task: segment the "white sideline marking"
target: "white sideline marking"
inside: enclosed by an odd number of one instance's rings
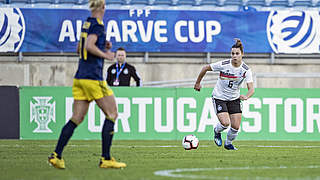
[[[123,145],[112,145],[112,147],[121,148],[180,148],[183,146],[177,145],[159,145],[155,146],[153,145],[149,146],[145,145],[137,145],[133,146]],[[320,148],[320,146],[279,146],[275,146],[253,145],[238,145],[238,147],[249,147],[268,148]],[[87,145],[83,144],[79,145],[73,144],[67,145],[69,147],[100,147],[100,145]],[[26,147],[26,145],[12,144],[0,144],[0,147]],[[32,145],[30,146],[45,147],[54,147],[55,145],[55,143],[51,144],[53,145]],[[215,147],[215,145],[199,145],[199,148],[204,147]]]
[[[252,147],[267,148],[320,148],[320,146],[296,146],[298,145],[294,146],[276,146],[268,145],[270,146],[258,145],[239,145],[239,147]]]
[[[211,171],[230,170],[258,170],[263,169],[261,170],[268,169],[311,169],[320,168],[320,166],[314,166],[296,167],[298,166],[291,167],[283,166],[277,167],[273,167],[263,166],[261,167],[236,167],[216,168],[187,168],[181,169],[165,170],[155,171],[154,174],[159,176],[163,176],[177,178],[181,178],[200,179],[228,179],[233,177],[236,178],[236,176],[226,176],[224,173],[223,177],[215,176],[193,175],[187,174],[182,174],[185,172],[192,172],[207,171]],[[266,179],[263,177],[256,177],[254,178],[264,179]],[[180,174],[175,174],[178,173]]]

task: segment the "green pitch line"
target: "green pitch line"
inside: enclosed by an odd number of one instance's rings
[[[296,141],[237,141],[233,144],[240,150],[236,151],[228,151],[220,147],[216,147],[213,142],[200,140],[199,149],[187,151],[182,148],[181,141],[128,141],[118,140],[113,142],[111,153],[116,159],[127,163],[128,167],[120,170],[114,169],[102,169],[98,168],[98,164],[101,151],[100,141],[70,141],[63,154],[66,164],[66,170],[57,170],[47,164],[47,157],[54,148],[56,141],[7,140],[0,140],[0,179],[9,180],[53,180],[57,179],[70,180],[78,180],[93,179],[97,180],[116,179],[145,179],[156,180],[161,179],[165,180],[204,179],[294,179],[320,179],[320,142]]]

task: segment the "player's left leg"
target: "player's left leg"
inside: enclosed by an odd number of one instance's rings
[[[236,113],[234,114],[230,114],[230,118],[231,126],[227,134],[227,137],[225,142],[224,147],[229,150],[236,150],[238,149],[234,147],[232,143],[233,140],[235,140],[238,134],[238,131],[240,126],[242,114],[240,113]]]
[[[242,114],[241,105],[240,99],[235,99],[237,100],[230,101],[227,103],[228,111],[229,113],[231,126],[227,134],[227,136],[224,147],[228,150],[238,150],[232,145],[232,141],[237,137],[239,128],[240,128]]]
[[[96,100],[97,105],[99,106],[106,116],[106,117],[102,130],[102,155],[99,166],[102,168],[122,168],[126,167],[126,164],[121,162],[117,162],[114,158],[110,156],[110,149],[112,144],[112,140],[114,132],[114,124],[116,119],[118,115],[117,111],[117,107],[114,95],[112,94],[113,95],[106,96],[100,99]]]

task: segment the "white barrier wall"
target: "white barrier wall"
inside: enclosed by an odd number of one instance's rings
[[[22,61],[19,62],[17,56],[0,56],[0,85],[36,86],[71,86],[73,76],[77,68],[77,57],[73,56],[25,56]],[[187,79],[195,79],[203,66],[205,65],[205,58],[201,57],[184,58],[174,57],[163,57],[149,58],[148,62],[144,62],[143,57],[130,57],[126,60],[136,67],[139,74],[142,78],[143,82],[158,81],[180,80]],[[250,67],[256,73],[320,73],[320,58],[318,63],[302,63],[307,62],[298,58],[299,63],[275,64],[269,64],[269,59],[253,59],[245,60]],[[264,88],[320,88],[320,78],[257,78],[257,87]],[[111,65],[111,61],[106,61],[105,66],[105,70]],[[210,58],[212,62],[223,59]],[[204,78],[214,78],[214,75],[208,75]],[[210,85],[205,85],[205,87],[210,87]]]

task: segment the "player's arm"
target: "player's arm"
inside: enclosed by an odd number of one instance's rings
[[[114,56],[114,53],[110,51],[106,52],[101,51],[95,44],[98,38],[99,37],[95,34],[90,34],[87,39],[85,46],[86,50],[92,54],[96,56],[104,58],[104,59],[113,60]]]
[[[111,59],[110,58],[106,58],[104,59],[112,60],[114,59],[115,55],[112,51],[111,53],[112,43],[113,42],[107,41],[106,42],[106,47],[105,45],[106,53],[107,55],[111,57]]]
[[[246,95],[240,95],[240,100],[246,100],[250,98],[254,93],[254,87],[253,82],[252,71],[249,69],[246,73],[246,79],[248,91]]]
[[[133,78],[136,82],[136,86],[138,87],[142,86],[142,84],[141,79],[136,70],[135,67],[132,67],[132,73],[131,73]]]
[[[254,93],[254,89],[253,82],[251,82],[247,83],[247,85],[248,91],[246,95],[240,95],[240,100],[246,100],[250,98]]]
[[[114,85],[112,83],[112,75],[111,71],[112,69],[112,65],[108,68],[107,72],[107,76],[106,80],[108,85],[110,86]]]
[[[207,71],[212,71],[212,69],[210,65],[207,65],[203,67],[198,76],[196,82],[194,86],[194,88],[196,91],[200,91],[201,87],[200,83]]]

